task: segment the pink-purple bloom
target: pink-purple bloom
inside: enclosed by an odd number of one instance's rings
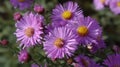
[[[100,67],[100,65],[96,63],[93,59],[91,59],[88,57],[84,55],[80,55],[76,57],[75,56],[75,60],[77,63],[73,66],[78,67]]]
[[[120,0],[111,0],[109,4],[109,6],[111,10],[114,14],[120,14]]]
[[[11,4],[16,8],[20,8],[18,9],[23,10],[30,7],[34,0],[10,0]]]
[[[17,38],[17,43],[19,40],[20,44],[21,45],[19,46],[24,48],[33,46],[37,44],[41,44],[41,40],[42,38],[41,34],[43,33],[42,29],[43,29],[42,25],[44,20],[43,17],[43,16],[36,14],[35,14],[31,12],[30,13],[26,13],[23,17],[23,18],[18,21],[17,22],[15,25],[17,29],[15,33],[15,34]]]
[[[76,23],[68,25],[70,26],[68,27],[74,30],[75,33],[76,31],[77,40],[80,44],[81,46],[81,44],[84,45],[88,45],[93,43],[98,44],[98,42],[97,41],[102,34],[102,31],[100,26],[98,22],[94,19],[90,17],[85,17],[84,19],[76,21]]]
[[[108,5],[110,0],[93,0],[93,3],[96,10],[101,10],[105,8],[105,5]]]
[[[18,55],[18,60],[22,63],[28,62],[30,59],[31,58],[28,52],[26,51],[28,50],[21,50]]]
[[[104,64],[108,67],[120,67],[120,54],[111,54],[113,55],[108,55],[106,60],[105,58],[103,65]]]
[[[55,9],[53,9],[52,16],[51,16],[53,24],[55,25],[62,26],[66,25],[67,23],[74,22],[76,20],[77,20],[78,17],[83,17],[82,10],[81,11],[77,3],[75,2],[69,1],[67,2],[62,5],[60,4],[55,7]]]
[[[45,42],[44,45],[43,43],[45,52],[49,58],[53,59],[57,59],[57,58],[61,59],[65,57],[67,57],[67,58],[73,55],[73,54],[77,48],[77,44],[78,44],[76,40],[76,36],[72,30],[66,27],[59,27],[55,28],[49,32],[48,31],[48,36],[47,34],[45,38]]]

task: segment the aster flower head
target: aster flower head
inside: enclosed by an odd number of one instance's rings
[[[42,40],[41,34],[44,32],[42,30],[43,26],[42,28],[43,20],[44,20],[42,16],[37,14],[32,13],[31,11],[30,13],[26,13],[23,17],[23,18],[19,20],[21,21],[17,21],[17,23],[15,25],[17,29],[15,33],[16,37],[17,37],[17,41],[20,41],[20,47],[23,47],[23,49],[27,47],[29,47],[33,46],[37,44],[41,44],[41,38]]]
[[[118,14],[120,14],[120,0],[111,0],[109,6],[112,12],[117,15]]]
[[[77,3],[69,1],[70,2],[67,2],[62,5],[61,4],[57,5],[55,9],[53,9],[52,16],[51,15],[52,21],[54,24],[54,25],[63,26],[67,24],[68,23],[73,22],[79,17],[83,17],[82,10],[81,11]]]
[[[48,35],[46,35],[45,39],[44,48],[45,52],[49,58],[56,59],[58,58],[61,59],[65,57],[69,57],[73,55],[74,52],[77,48],[77,44],[78,44],[76,40],[76,37],[73,31],[70,29],[66,27],[59,27],[55,28],[48,33]]]
[[[20,8],[18,9],[23,10],[30,7],[34,0],[10,0],[11,4],[16,8]]]
[[[93,0],[93,3],[96,10],[100,10],[104,9],[105,5],[108,5],[110,0]]]
[[[120,54],[111,54],[113,55],[108,55],[106,60],[105,58],[103,65],[104,64],[109,67],[120,67]]]
[[[73,24],[70,24],[69,27],[70,28],[74,30],[75,33],[76,31],[77,40],[80,44],[87,45],[93,43],[97,44],[97,41],[98,37],[102,35],[102,32],[101,27],[100,27],[98,22],[94,19],[90,17],[86,17],[80,21],[77,22]]]
[[[30,56],[28,52],[26,51],[28,50],[22,50],[19,52],[18,59],[21,63],[29,62],[28,61],[30,60]]]
[[[78,62],[74,65],[77,67],[100,67],[98,63],[97,65],[96,62],[88,57],[83,55],[78,55],[80,56],[75,57],[75,61]]]

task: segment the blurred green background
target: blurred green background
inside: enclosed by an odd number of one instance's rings
[[[0,45],[0,67],[30,67],[30,63],[28,63],[22,64],[18,62],[17,58],[17,54],[15,54],[15,51],[18,50],[18,44],[16,43],[16,39],[13,33],[15,32],[15,23],[16,23],[13,19],[13,14],[17,11],[19,11],[19,10],[18,9],[14,9],[10,3],[9,0],[0,0],[0,40],[2,41],[4,39],[8,40],[10,42],[5,46]],[[85,16],[91,16],[97,19],[100,23],[103,29],[103,37],[105,41],[107,46],[109,46],[105,49],[111,49],[113,45],[120,45],[120,15],[114,15],[108,8],[108,7],[103,10],[99,11],[95,11],[94,8],[92,0],[74,0],[74,1],[78,2],[80,6],[83,11]],[[49,22],[52,9],[54,8],[57,3],[63,3],[68,0],[35,0],[35,2],[40,4],[44,6],[45,8],[46,13],[44,15],[46,19],[46,22]],[[23,13],[27,11],[28,10],[23,10],[25,11],[20,11],[21,12]],[[33,10],[33,8],[30,9]]]

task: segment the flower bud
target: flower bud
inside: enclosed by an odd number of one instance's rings
[[[19,52],[18,59],[21,63],[24,63],[29,62],[31,58],[29,54],[26,50],[23,50]]]
[[[0,42],[1,45],[6,46],[8,44],[8,40],[5,39],[1,41]]]
[[[120,53],[120,47],[116,45],[115,46],[114,44],[112,49],[117,53]]]
[[[40,66],[34,63],[30,66],[33,67],[38,67]]]
[[[41,14],[44,12],[44,7],[40,5],[36,4],[34,7],[34,11]]]
[[[16,21],[21,19],[22,17],[22,16],[19,12],[15,12],[17,13],[14,13],[14,20]]]

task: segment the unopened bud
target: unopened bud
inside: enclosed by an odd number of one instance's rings
[[[1,43],[4,47],[5,46],[8,44],[8,40],[4,39],[5,40],[0,41],[0,45]]]
[[[36,4],[34,7],[34,11],[41,14],[44,12],[44,7],[40,5]]]
[[[21,19],[22,17],[22,16],[19,12],[15,12],[17,13],[14,13],[14,20],[16,21]]]
[[[18,59],[21,63],[24,63],[29,62],[31,58],[29,54],[26,50],[23,50],[19,52]]]

